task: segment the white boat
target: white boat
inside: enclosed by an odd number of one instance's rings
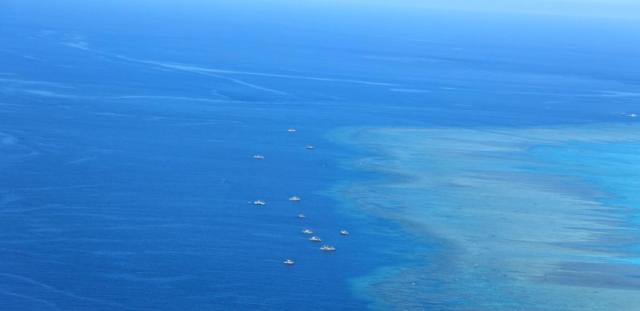
[[[290,128],[286,130],[290,133],[295,133],[297,130],[294,128]]]
[[[306,145],[305,148],[309,150],[311,150],[315,149],[315,146],[313,145]]]
[[[346,236],[350,234],[349,231],[342,229],[344,230],[340,230],[340,235]]]
[[[309,229],[304,229],[302,232],[302,233],[307,234],[313,234],[313,231]]]
[[[265,159],[264,155],[256,154],[257,155],[253,155],[253,159],[261,160]]]
[[[330,245],[324,245],[320,247],[320,250],[327,252],[331,252],[336,251],[336,248]]]
[[[322,241],[319,237],[315,236],[312,236],[309,240],[313,242],[320,242]]]
[[[297,202],[301,201],[301,198],[297,196],[291,196],[290,198],[289,196],[289,201],[293,202]]]
[[[631,113],[627,115],[631,118],[635,118],[638,117],[638,114],[634,113]]]
[[[305,215],[303,214],[298,214],[298,216],[297,217],[301,219],[304,219],[305,217]]]
[[[262,200],[257,200],[253,201],[253,204],[257,206],[262,206],[266,205],[266,202]]]
[[[288,265],[294,265],[295,263],[294,261],[290,259],[285,259],[287,260],[283,261],[283,264]]]

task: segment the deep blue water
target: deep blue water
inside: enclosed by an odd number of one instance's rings
[[[636,24],[620,21],[595,22],[568,18],[397,10],[249,2],[180,5],[133,3],[88,4],[81,2],[10,1],[0,4],[0,247],[0,304],[3,310],[189,310],[220,309],[249,310],[358,310],[366,307],[366,298],[354,296],[349,281],[397,260],[402,253],[423,245],[392,225],[369,215],[355,215],[326,192],[336,184],[369,177],[343,167],[343,163],[359,156],[351,149],[328,142],[327,134],[340,127],[515,126],[633,121],[624,115],[640,107],[640,48]],[[322,254],[299,231],[308,226],[340,250],[334,254]],[[246,202],[264,198],[268,205],[259,209]],[[296,267],[282,267],[281,260],[291,257],[297,261]],[[347,227],[353,234],[348,238],[339,238],[337,231]],[[304,201],[294,206],[286,198],[299,194]],[[252,154],[265,154],[265,161],[252,160]],[[308,217],[302,222],[294,216],[301,211]],[[314,151],[305,150],[306,143],[318,146]],[[291,126],[299,130],[294,135],[286,132]]]

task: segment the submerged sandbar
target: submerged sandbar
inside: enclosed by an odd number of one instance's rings
[[[639,163],[627,158],[635,156],[640,162],[640,155],[625,154],[628,164],[601,168],[606,161],[591,161],[587,158],[554,158],[531,152],[539,147],[562,150],[566,145],[578,150],[589,145],[611,145],[599,157],[611,156],[617,145],[640,145],[640,126],[596,124],[570,127],[455,129],[349,129],[336,134],[337,139],[372,153],[372,157],[352,163],[358,169],[383,173],[386,178],[369,182],[349,184],[341,187],[336,194],[358,208],[400,224],[406,231],[435,245],[436,251],[412,254],[411,263],[390,267],[355,282],[357,291],[371,299],[373,309],[437,310],[638,310],[640,303],[640,266],[635,264],[640,231],[631,221],[638,211],[634,206],[615,204],[616,189],[605,189],[585,176],[597,171],[600,179],[622,183],[630,176],[640,176]]]

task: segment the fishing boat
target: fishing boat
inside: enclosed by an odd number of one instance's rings
[[[336,251],[336,248],[330,245],[324,245],[320,247],[320,250],[327,252],[331,252]]]
[[[289,196],[289,201],[294,202],[300,202],[301,200],[302,199],[298,196],[291,196],[290,198]]]
[[[320,242],[322,241],[319,237],[315,236],[311,236],[313,237],[309,238],[310,241],[315,242]]]

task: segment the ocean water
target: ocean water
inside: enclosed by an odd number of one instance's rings
[[[640,110],[640,80],[638,27],[633,21],[483,12],[413,9],[376,3],[305,3],[254,1],[183,2],[113,1],[104,3],[70,0],[56,3],[11,0],[0,3],[0,249],[0,310],[349,310],[376,309],[446,310],[527,310],[560,287],[566,295],[549,300],[548,311],[582,307],[628,309],[638,288],[637,281],[619,276],[636,275],[638,245],[635,229],[637,197],[637,119],[629,115]],[[550,229],[536,231],[541,239],[560,233],[568,239],[557,248],[519,245],[511,255],[505,250],[512,242],[472,234],[491,224],[454,215],[477,203],[473,187],[460,198],[457,186],[421,184],[412,176],[450,176],[473,171],[491,172],[494,193],[507,186],[497,181],[508,174],[519,181],[512,197],[540,195],[522,185],[534,185],[551,202],[576,199],[606,207],[598,221],[577,217],[583,205],[566,203],[545,210],[562,218]],[[494,278],[486,251],[468,248],[472,241],[516,258],[508,283]],[[308,226],[339,251],[325,255],[299,231]],[[527,285],[521,280],[540,276],[543,270],[551,285]],[[589,240],[592,231],[604,230],[611,245]],[[521,267],[578,262],[560,270]],[[459,258],[477,258],[460,270]],[[268,202],[263,208],[249,204],[258,198]],[[297,205],[286,200],[294,194],[303,197]],[[424,141],[441,143],[443,149],[431,149]],[[287,257],[297,261],[294,267],[282,266]],[[487,141],[493,129],[504,134]],[[343,227],[352,233],[349,237],[338,236]],[[459,256],[473,249],[478,257]],[[523,152],[518,142],[534,146]],[[543,224],[545,219],[532,214],[531,219]],[[262,161],[252,159],[254,153],[266,156]],[[511,234],[509,226],[495,234]],[[606,261],[606,278],[599,267]],[[492,151],[505,158],[495,161]],[[544,144],[547,136],[557,143]],[[608,304],[625,297],[624,303]]]

